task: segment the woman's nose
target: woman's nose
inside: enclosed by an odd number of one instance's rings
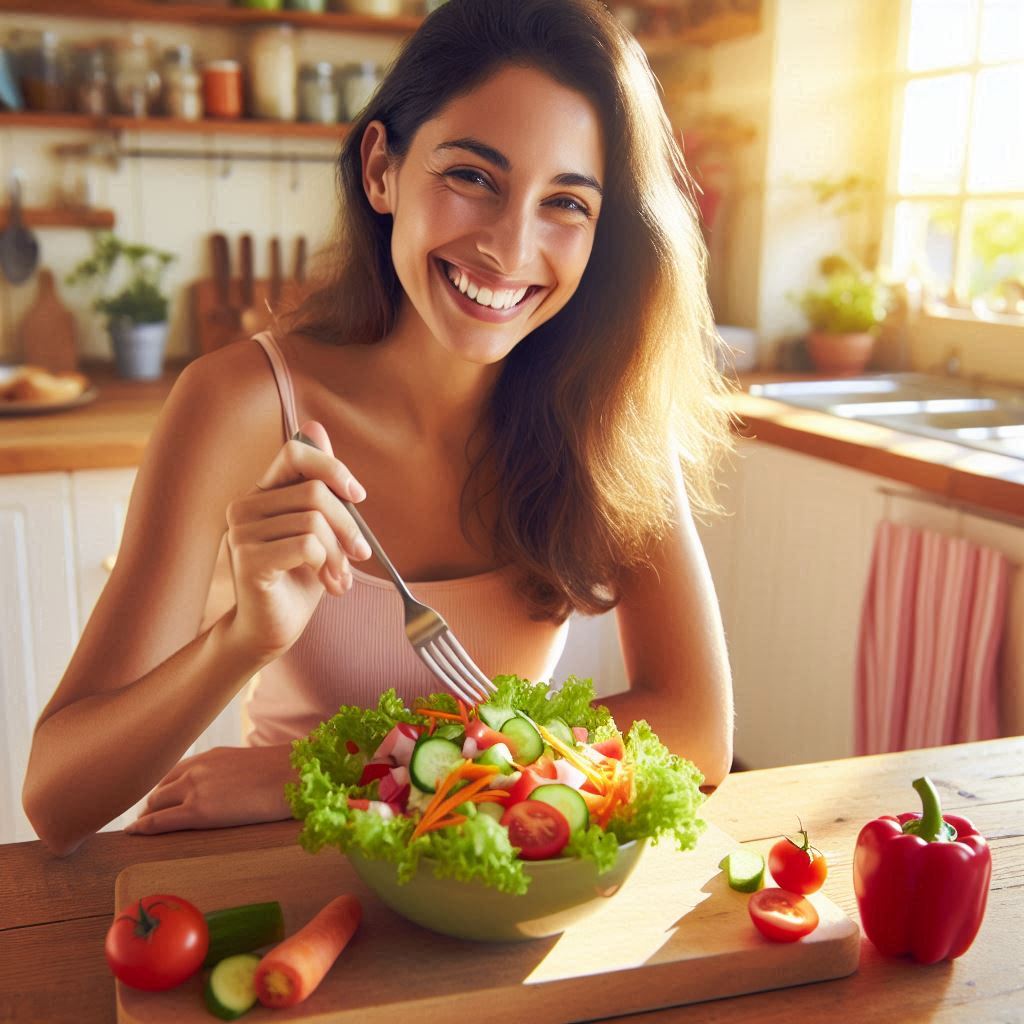
[[[490,259],[501,273],[511,274],[527,266],[532,261],[536,243],[534,219],[531,210],[505,204],[495,215],[493,219],[478,233],[476,245],[479,252]]]

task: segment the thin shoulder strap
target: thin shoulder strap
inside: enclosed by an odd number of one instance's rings
[[[268,359],[272,370],[280,397],[285,441],[289,440],[298,429],[298,423],[291,376],[282,352],[271,331],[265,331],[253,336],[253,340],[260,344]]]

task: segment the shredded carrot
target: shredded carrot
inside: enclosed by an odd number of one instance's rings
[[[443,719],[462,723],[463,719],[460,715],[428,708],[418,708],[414,712],[425,717]]]
[[[441,782],[433,798],[426,808],[411,837],[414,839],[438,826],[438,822],[463,803],[475,801],[486,788],[490,779],[498,770],[496,766],[478,765],[471,762],[463,762],[451,771]],[[465,778],[470,780],[466,786],[453,793],[454,786]]]
[[[455,815],[441,820],[436,820],[429,824],[419,830],[420,835],[447,827],[460,824],[467,820],[465,816],[459,815]]]

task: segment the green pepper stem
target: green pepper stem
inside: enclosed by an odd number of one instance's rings
[[[956,831],[943,819],[939,795],[934,785],[928,777],[924,776],[913,781],[913,787],[922,800],[922,815],[920,819],[913,819],[904,823],[903,832],[918,836],[927,842],[944,842],[956,839]]]

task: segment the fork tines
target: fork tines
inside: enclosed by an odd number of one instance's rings
[[[474,704],[486,701],[495,690],[494,684],[479,668],[465,650],[453,633],[446,629],[440,632],[428,642],[416,648],[429,669],[443,679],[454,692],[467,702]]]

